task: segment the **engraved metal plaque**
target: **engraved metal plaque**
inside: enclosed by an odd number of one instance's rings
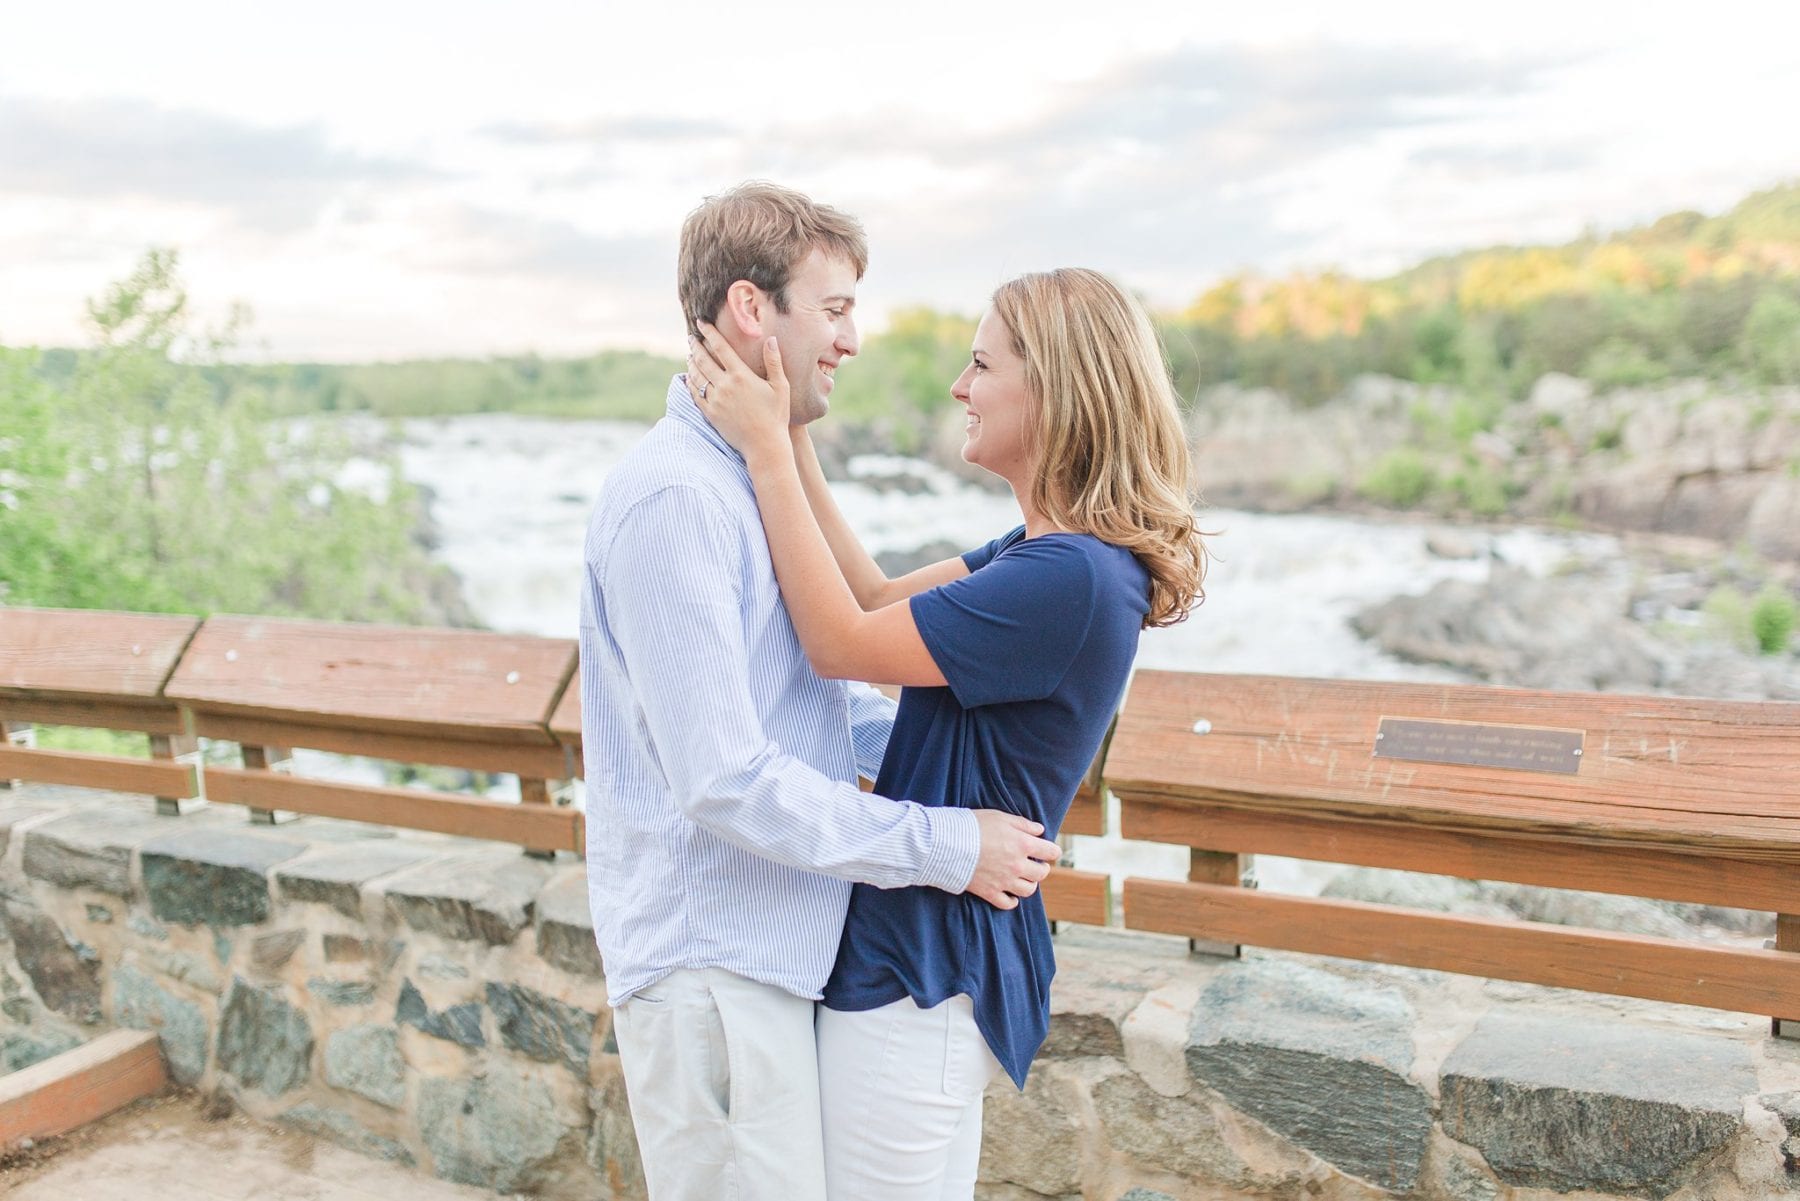
[[[1514,725],[1473,723],[1381,717],[1372,755],[1404,760],[1566,774],[1575,774],[1580,767],[1585,730]]]

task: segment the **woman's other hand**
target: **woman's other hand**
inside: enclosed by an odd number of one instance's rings
[[[690,390],[703,413],[723,437],[748,460],[765,453],[791,454],[790,427],[790,389],[780,357],[776,339],[772,336],[763,341],[763,364],[768,378],[758,377],[710,323],[700,322],[700,338],[690,345]]]

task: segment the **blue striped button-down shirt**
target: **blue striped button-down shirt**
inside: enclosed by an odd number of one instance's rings
[[[893,705],[871,689],[820,679],[810,668],[782,605],[744,460],[708,425],[677,375],[669,388],[667,414],[606,478],[586,539],[580,644],[587,807],[587,864],[594,925],[613,1006],[677,968],[717,967],[816,999],[834,963],[852,880],[887,887],[924,884],[959,892],[971,878],[980,848],[973,811],[925,807],[863,794],[854,783],[859,770],[873,779],[892,723]]]

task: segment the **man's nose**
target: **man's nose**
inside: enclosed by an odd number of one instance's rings
[[[847,318],[841,327],[835,346],[840,353],[847,356],[855,356],[860,350],[860,336],[854,320]]]

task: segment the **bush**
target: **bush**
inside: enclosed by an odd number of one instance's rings
[[[1751,632],[1759,651],[1766,655],[1784,653],[1788,648],[1800,611],[1793,597],[1783,588],[1771,582],[1759,594],[1750,610],[1749,621]]]
[[[1778,290],[1769,290],[1760,297],[1750,312],[1745,324],[1744,347],[1749,367],[1762,382],[1773,385],[1800,383],[1800,301]]]
[[[1384,504],[1398,508],[1414,508],[1425,500],[1437,487],[1436,471],[1420,452],[1411,448],[1402,447],[1389,452],[1380,459],[1363,480],[1360,489],[1365,496]]]

